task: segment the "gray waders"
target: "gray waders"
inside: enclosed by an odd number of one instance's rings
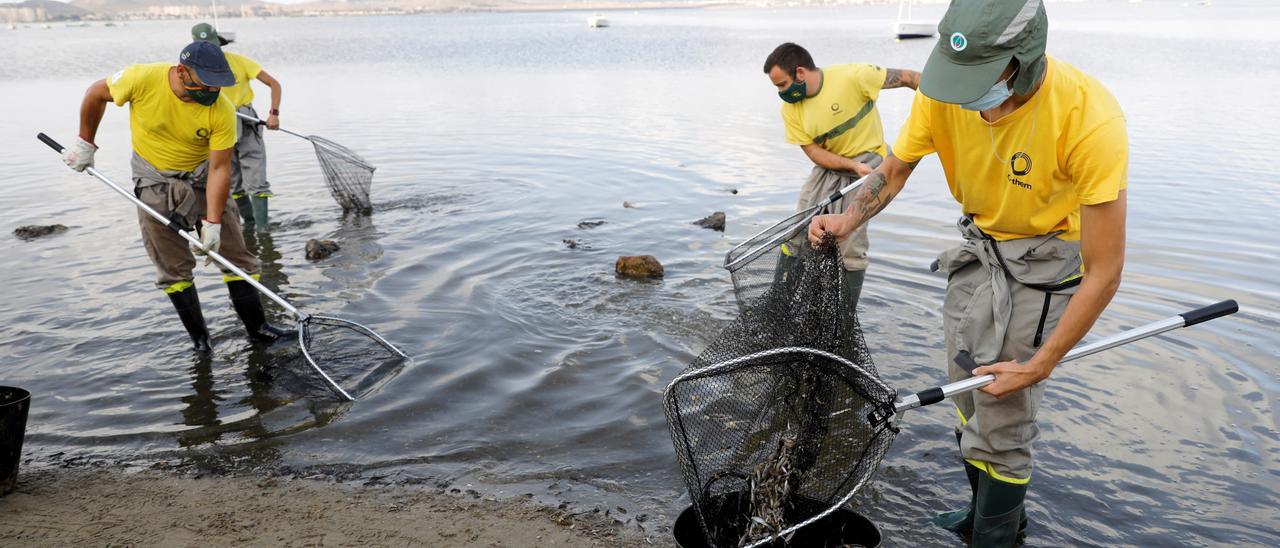
[[[965,242],[942,253],[933,267],[949,275],[943,310],[947,357],[966,352],[979,364],[1030,359],[1052,332],[1083,276],[1078,242],[1059,240],[1057,233],[997,242],[985,234],[966,216],[956,224]],[[956,432],[972,494],[967,508],[934,517],[933,523],[953,531],[972,535],[973,547],[1011,547],[1027,523],[1024,501],[1032,469],[1031,445],[1040,433],[1034,421],[1046,383],[1042,382],[999,399],[979,391],[953,397],[961,423]],[[952,382],[970,378],[972,373],[951,362],[947,369]]]
[[[269,199],[273,197],[266,176],[266,166],[265,145],[260,124],[237,117],[237,140],[232,157],[232,196],[238,207],[245,228],[250,228],[259,233],[267,232],[269,224]],[[251,104],[237,108],[239,112],[258,119],[258,116]]]

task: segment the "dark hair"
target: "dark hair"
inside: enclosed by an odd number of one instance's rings
[[[795,43],[788,42],[780,45],[773,50],[766,59],[763,70],[767,74],[776,65],[794,78],[797,67],[802,67],[812,71],[817,68],[809,52]]]

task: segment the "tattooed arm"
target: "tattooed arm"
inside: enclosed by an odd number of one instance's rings
[[[815,246],[820,242],[825,231],[836,235],[839,240],[843,240],[851,233],[885,208],[902,189],[917,163],[907,163],[890,154],[880,167],[867,176],[867,180],[853,193],[852,202],[845,212],[837,214],[821,215],[814,218],[809,227],[809,239]]]
[[[886,74],[882,89],[889,89],[903,87],[908,87],[914,90],[918,88],[920,76],[920,72],[904,69],[899,69],[887,68]]]

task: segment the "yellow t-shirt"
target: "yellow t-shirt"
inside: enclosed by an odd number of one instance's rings
[[[1062,240],[1080,239],[1080,205],[1092,205],[1115,200],[1127,184],[1128,146],[1124,116],[1116,100],[1098,81],[1065,62],[1049,57],[1044,82],[1036,94],[1016,111],[989,125],[978,113],[916,94],[909,116],[894,145],[892,154],[910,164],[931,153],[938,153],[952,195],[985,233],[1000,241],[1063,231]]]
[[[251,104],[254,97],[251,81],[257,78],[262,69],[258,63],[251,59],[240,54],[223,51],[236,80],[236,86],[222,88],[221,94],[227,97],[236,108]]]
[[[819,92],[796,103],[783,103],[781,110],[786,132],[786,138],[789,143],[802,146],[816,143],[826,150],[845,157],[851,157],[873,150],[883,157],[886,153],[882,123],[874,104],[885,80],[886,70],[877,66],[862,64],[844,64],[822,68],[822,83]]]
[[[210,151],[229,149],[236,144],[235,109],[229,102],[220,99],[208,108],[193,102],[183,102],[173,91],[169,84],[169,70],[171,65],[167,63],[130,65],[106,79],[109,91],[116,105],[121,106],[129,102],[132,146],[134,151],[159,170],[190,171],[209,158]]]

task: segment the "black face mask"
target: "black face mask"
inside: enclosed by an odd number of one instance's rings
[[[212,90],[204,86],[197,85],[194,81],[190,82],[182,79],[182,84],[187,96],[197,103],[204,106],[210,106],[216,102],[220,94],[220,90]]]

